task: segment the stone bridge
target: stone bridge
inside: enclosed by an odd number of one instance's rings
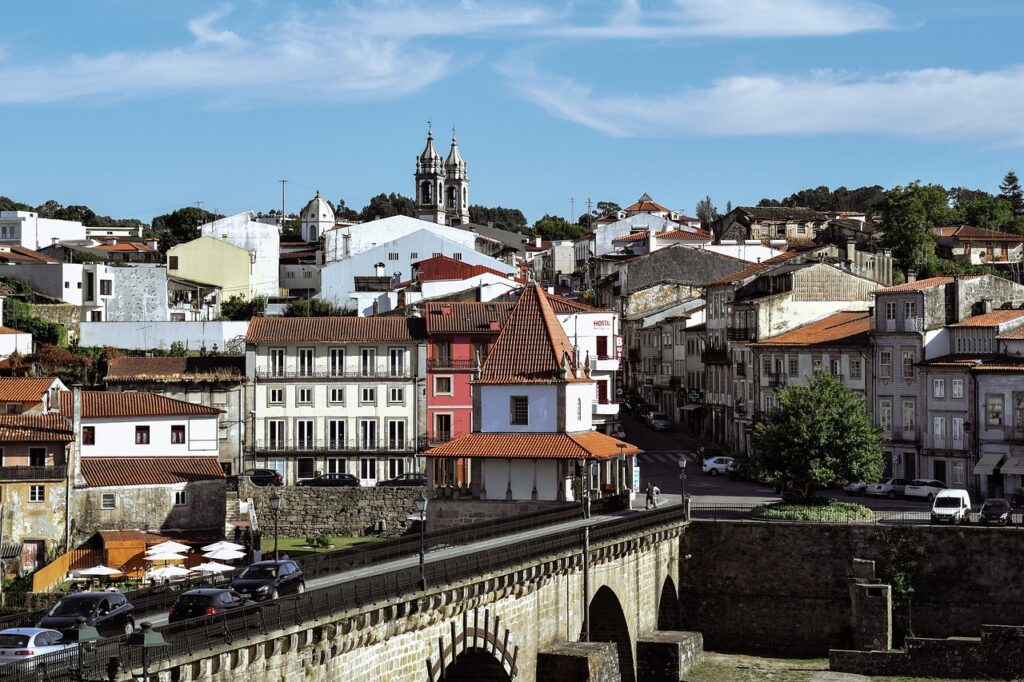
[[[504,547],[495,555],[463,557],[450,567],[428,564],[430,589],[416,589],[325,616],[305,618],[283,598],[276,620],[255,636],[225,637],[222,643],[191,655],[176,655],[159,663],[159,679],[176,682],[241,680],[282,682],[343,680],[349,682],[468,680],[636,681],[678,680],[701,650],[700,634],[679,632],[680,544],[686,524],[679,507],[634,514],[594,527],[587,567],[583,566],[583,529],[565,531],[523,544],[522,553],[531,556],[517,561],[517,546]],[[445,574],[471,565],[481,569],[463,577],[445,578]],[[589,603],[590,642],[582,641],[586,610]],[[317,591],[299,596],[313,599]],[[329,610],[320,600],[319,611]]]

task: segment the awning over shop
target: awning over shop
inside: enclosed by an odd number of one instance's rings
[[[1024,457],[1015,457],[1007,460],[1006,464],[1002,466],[1001,471],[1002,474],[1017,475],[1024,475]]]
[[[702,409],[705,406],[698,404],[688,404],[679,408],[685,411],[690,411]]]
[[[1000,465],[1005,456],[1001,453],[985,453],[976,464],[973,471],[974,475],[989,475],[993,474],[995,469]]]

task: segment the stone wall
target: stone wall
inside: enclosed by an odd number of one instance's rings
[[[428,505],[427,520],[427,529],[431,531],[514,516],[527,513],[564,506],[565,502],[538,502],[526,501],[476,500],[469,499],[457,500],[432,499]]]
[[[376,535],[383,537],[393,537],[403,535],[416,529],[416,522],[408,520],[408,515],[416,513],[416,501],[423,493],[422,487],[302,487],[292,486],[272,488],[253,485],[243,477],[239,483],[239,499],[253,498],[260,529],[265,533],[273,532],[273,514],[269,505],[269,495],[273,489],[282,499],[278,522],[280,534],[284,536],[301,537],[320,534],[346,536]]]
[[[970,527],[904,527],[713,522],[693,522],[684,538],[685,554],[691,555],[682,568],[681,600],[683,629],[702,631],[707,647],[713,650],[820,656],[830,649],[852,647],[850,579],[853,558],[875,560],[881,581],[894,569],[904,571],[915,590],[912,608],[914,634],[927,637],[978,636],[983,624],[1015,625],[1024,622],[1024,532],[1017,529],[989,529]],[[894,594],[893,628],[902,634],[906,625],[907,606]]]
[[[67,332],[69,342],[79,338],[81,315],[81,307],[73,304],[34,304],[31,310],[33,315],[45,320],[63,325]]]

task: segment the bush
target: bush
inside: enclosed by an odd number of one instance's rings
[[[324,535],[320,535],[315,538],[315,546],[322,548],[327,548],[331,546],[332,542],[330,536]]]
[[[873,522],[875,513],[870,509],[858,504],[838,501],[831,498],[813,498],[806,504],[797,504],[784,502],[762,505],[753,509],[751,513],[752,518],[766,520],[789,521],[829,522],[845,523],[852,522]]]
[[[318,539],[317,536],[307,535],[305,538],[306,545],[310,547],[315,547]]]

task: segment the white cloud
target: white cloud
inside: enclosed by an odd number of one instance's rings
[[[891,29],[895,27],[895,18],[890,10],[867,0],[675,0],[667,8],[645,9],[639,0],[622,0],[619,9],[603,23],[586,26],[572,25],[555,26],[545,31],[552,34],[573,37],[620,39],[628,38],[663,39],[690,37],[750,38],[848,35],[860,32]]]
[[[556,115],[612,135],[697,135],[730,136],[833,134],[880,134],[939,140],[989,140],[1016,145],[1024,144],[1019,112],[1024,108],[1024,64],[997,71],[977,72],[940,68],[897,72],[868,77],[823,70],[802,76],[761,75],[728,77],[706,86],[668,94],[644,92],[594,93],[592,89],[568,78],[539,71],[530,63],[518,64],[508,61],[498,67],[515,91]]]
[[[541,7],[499,2],[479,2],[475,0],[459,0],[447,4],[414,2],[407,0],[379,0],[368,5],[359,6],[348,4],[341,6],[341,15],[349,26],[361,34],[397,38],[452,36],[465,37],[535,26],[552,21],[555,15],[550,11]]]
[[[229,47],[239,47],[243,41],[237,34],[229,30],[215,30],[212,25],[217,21],[227,16],[231,11],[230,5],[189,21],[188,26],[189,30],[199,43],[207,43],[221,45]]]

